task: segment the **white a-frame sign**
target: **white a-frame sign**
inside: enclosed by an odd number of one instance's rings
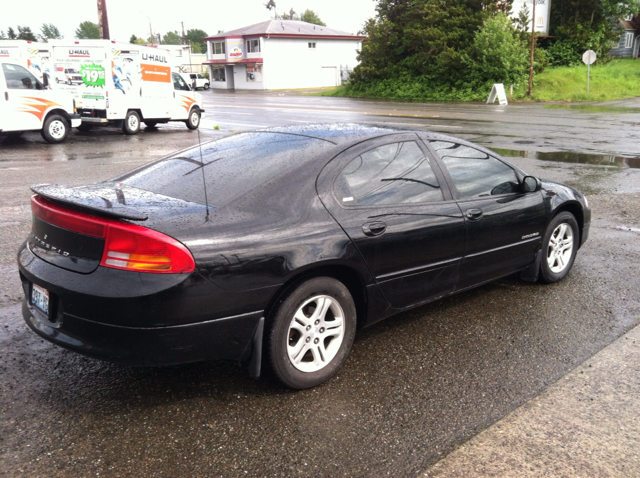
[[[486,104],[493,104],[497,96],[500,105],[508,105],[508,103],[505,91],[503,84],[494,84],[492,88],[491,92]]]

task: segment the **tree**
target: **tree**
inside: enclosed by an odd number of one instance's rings
[[[280,18],[282,19],[289,20],[299,20],[299,14],[298,16],[292,7],[287,15],[287,13],[282,14]]]
[[[182,44],[182,40],[180,36],[177,31],[172,31],[174,32],[167,32],[162,38],[162,44],[164,44],[177,45]]]
[[[50,23],[44,23],[41,27],[41,33],[39,36],[42,42],[46,42],[50,39],[61,39],[62,36],[58,28],[54,25]]]
[[[307,9],[300,15],[299,19],[302,21],[322,26],[326,26],[326,25],[314,11],[309,9]]]
[[[30,27],[23,27],[18,25],[17,27],[18,31],[17,39],[21,40],[36,41],[37,41],[37,38],[35,34],[31,31]]]
[[[7,34],[7,38],[11,40],[17,39],[17,35],[12,27],[8,27]]]
[[[78,27],[75,31],[76,38],[81,39],[100,39],[100,34],[99,25],[90,21],[83,21]]]
[[[514,84],[521,83],[525,80],[529,63],[529,51],[527,42],[522,39],[510,20],[504,13],[500,13],[487,19],[480,30],[475,34],[470,56],[465,58],[473,79],[481,83],[495,83]]]
[[[621,29],[620,25],[615,19],[637,14],[640,9],[640,0],[629,0],[622,2],[615,0],[572,0],[554,3],[551,10],[550,29],[550,35],[556,36],[556,42],[548,50],[552,63],[557,65],[579,62],[583,52],[589,49],[594,50],[600,59],[605,59],[614,41],[619,40]]]
[[[199,53],[206,52],[206,46],[204,40],[204,38],[208,36],[206,32],[202,30],[198,29],[191,29],[186,31],[186,37],[189,43],[191,44],[193,53]]]
[[[462,67],[464,57],[471,45],[468,34],[480,29],[484,20],[496,10],[495,3],[487,3],[493,0],[444,0],[440,1],[420,0],[378,0],[376,18],[369,19],[365,25],[364,30],[367,37],[358,56],[360,63],[355,69],[351,77],[352,81],[369,81],[373,79],[398,78],[404,75],[421,77],[449,85],[464,81],[466,73]]]

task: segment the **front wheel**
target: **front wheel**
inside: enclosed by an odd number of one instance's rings
[[[140,117],[137,112],[132,110],[133,111],[128,111],[123,124],[123,132],[128,135],[133,135],[137,134],[140,130],[141,125],[140,122]]]
[[[195,130],[199,127],[201,115],[200,111],[198,107],[194,106],[190,112],[189,115],[188,119],[186,121],[186,126],[191,130]]]
[[[333,376],[345,362],[353,343],[356,327],[356,309],[349,290],[340,282],[330,277],[318,277],[307,280],[299,285],[279,302],[268,322],[267,343],[268,356],[274,373],[283,384],[294,389],[302,389],[314,387],[324,382]]]
[[[94,125],[86,123],[82,123],[76,128],[80,131],[84,132],[88,132],[92,130]]]
[[[548,226],[543,239],[543,256],[540,268],[540,276],[542,281],[546,283],[551,283],[556,282],[564,278],[570,270],[573,264],[579,244],[579,230],[577,222],[574,216],[568,212],[562,212],[553,218]]]
[[[204,90],[208,90],[210,86],[210,84],[209,83],[205,83],[204,86]]]
[[[48,117],[45,121],[41,133],[42,137],[48,142],[52,144],[63,142],[65,140],[69,130],[69,126],[65,118],[59,115],[53,114]]]

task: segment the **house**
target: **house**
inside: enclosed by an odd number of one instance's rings
[[[638,58],[639,54],[640,38],[640,18],[635,16],[631,16],[626,19],[618,19],[624,30],[617,45],[609,51],[609,55],[620,58],[627,57]]]
[[[365,37],[297,20],[283,20],[279,19],[266,21],[205,38],[207,46],[207,59],[204,63],[210,67],[211,88],[228,89],[286,89],[336,86],[341,84],[341,70],[352,69],[357,63],[357,53]]]

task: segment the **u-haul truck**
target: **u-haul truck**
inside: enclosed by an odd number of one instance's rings
[[[100,125],[111,125],[122,128],[126,134],[137,134],[143,121],[148,127],[154,127],[158,124],[173,121],[183,121],[189,129],[198,129],[202,111],[201,96],[193,91],[180,75],[172,71],[169,52],[163,49],[106,40],[86,40],[70,41],[51,41],[53,66],[57,72],[75,72],[76,78],[62,83],[56,87],[71,92],[74,96],[82,121],[79,129],[85,131]]]
[[[26,131],[40,131],[44,139],[50,143],[58,143],[64,141],[70,129],[80,125],[80,115],[75,112],[74,98],[66,92],[54,90],[47,88],[48,78],[41,82],[28,68],[27,64],[19,57],[12,59],[8,57],[0,59],[0,134],[11,136],[19,136]]]
[[[50,58],[50,49],[49,44],[23,40],[0,40],[0,61],[16,62],[24,66],[39,80],[43,83],[45,74],[49,83],[52,81],[52,68]]]

